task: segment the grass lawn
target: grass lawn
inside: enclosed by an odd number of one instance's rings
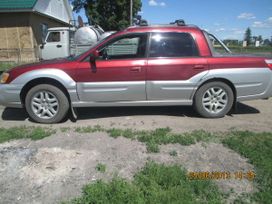
[[[256,170],[256,180],[258,187],[259,191],[251,196],[252,201],[255,201],[255,203],[265,203],[270,204],[272,200],[272,133],[254,133],[245,131],[247,132],[240,132],[232,133],[230,136],[223,140],[223,144],[227,146],[240,154],[245,157],[248,158],[250,163],[253,164]]]
[[[116,177],[110,182],[97,181],[84,187],[83,192],[81,197],[71,200],[68,203],[130,203],[223,203],[226,195],[222,195],[212,181],[202,180],[190,180],[186,175],[186,171],[177,165],[173,166],[169,166],[161,165],[149,162],[142,171],[135,175],[133,181],[129,181]],[[200,141],[209,142],[211,141],[221,143],[245,157],[248,158],[250,163],[254,166],[256,174],[255,184],[258,191],[251,195],[244,195],[237,199],[234,203],[245,203],[244,197],[252,203],[271,203],[272,197],[272,133],[256,133],[245,131],[222,133],[210,133],[202,131],[196,131],[191,133],[175,134],[168,128],[163,128],[152,131],[139,131],[116,129],[106,129],[99,126],[93,127],[79,127],[74,129],[66,128],[61,128],[59,132],[74,131],[83,134],[98,132],[106,132],[112,137],[116,138],[122,136],[131,139],[140,141],[146,144],[149,152],[158,152],[160,144],[178,143],[182,145],[190,145]],[[44,138],[53,134],[57,131],[49,128],[35,127],[14,127],[12,128],[0,128],[0,143],[16,139],[29,138],[35,140]],[[98,172],[103,173],[107,171],[106,165],[100,163],[95,167]],[[171,152],[171,156],[177,156],[175,152]]]
[[[37,140],[42,139],[46,137],[50,136],[55,133],[55,132],[56,131],[49,128],[35,127],[31,127],[21,126],[23,127],[4,128],[0,128],[0,143],[1,143],[17,139],[26,139],[28,138],[33,140]]]
[[[161,165],[150,162],[145,167],[143,170],[134,176],[134,180],[130,182],[120,178],[114,178],[111,182],[107,183],[99,181],[94,184],[91,184],[84,187],[82,196],[67,203],[78,204],[94,203],[113,204],[131,204],[154,203],[158,204],[179,203],[211,203],[213,204],[221,202],[223,196],[212,182],[208,181],[195,181],[187,179],[186,171],[179,166],[169,166]]]
[[[248,158],[250,163],[254,165],[257,174],[255,182],[258,191],[252,195],[245,195],[251,202],[260,203],[271,203],[272,197],[272,133],[256,133],[245,131],[224,133],[210,133],[203,131],[196,131],[191,133],[179,134],[173,134],[169,128],[157,129],[153,131],[138,131],[115,129],[106,130],[98,126],[94,127],[76,128],[76,132],[84,133],[100,131],[105,131],[111,136],[115,138],[121,136],[132,139],[136,139],[146,144],[148,152],[158,152],[160,144],[178,143],[182,145],[190,145],[200,141],[204,141],[206,142],[213,141],[221,143],[245,157]],[[84,203],[85,200],[88,203],[100,203],[101,199],[92,193],[99,192],[108,195],[109,197],[114,196],[115,188],[123,188],[123,184],[129,189],[134,189],[138,192],[130,196],[136,196],[139,201],[142,201],[142,189],[135,188],[146,184],[145,188],[157,189],[147,185],[151,184],[158,185],[153,179],[156,177],[150,173],[147,177],[145,183],[138,183],[137,178],[143,174],[150,167],[146,167],[143,171],[136,175],[135,180],[131,183],[122,180],[116,179],[109,183],[104,183],[100,181],[95,184],[91,184],[84,188],[82,197],[72,201],[72,203]],[[222,198],[213,187],[209,187],[210,183],[203,184],[202,181],[194,183],[196,191],[201,191],[202,200],[199,200],[198,196],[192,194],[195,199],[184,197],[179,197],[175,200],[172,200],[171,193],[169,194],[170,189],[163,189],[167,191],[158,193],[154,192],[144,191],[144,195],[155,195],[160,197],[157,201],[155,197],[151,199],[144,197],[144,203],[179,203],[185,201],[181,203],[217,203]],[[180,178],[184,182],[182,186],[176,186],[179,190],[190,191],[192,182],[188,181],[180,172]],[[172,174],[176,176],[177,166],[173,167],[168,167],[171,173],[167,173],[171,181]],[[129,203],[128,199],[121,196],[118,201],[120,203]],[[159,169],[165,169],[166,167],[158,165],[154,165],[157,170],[153,172],[160,171]],[[167,178],[164,180],[160,180],[160,185],[165,186],[168,182]],[[235,203],[246,203],[242,197],[235,201]],[[106,203],[114,203],[113,200],[102,200]],[[205,188],[211,189],[212,192],[205,190]],[[186,183],[187,188],[183,188],[184,183]],[[167,196],[162,199],[161,195]],[[92,198],[97,199],[90,202]],[[208,185],[204,188],[202,188],[203,185]],[[157,202],[151,202],[153,199]],[[178,192],[183,196],[182,192]],[[212,200],[208,200],[208,198],[212,198]]]

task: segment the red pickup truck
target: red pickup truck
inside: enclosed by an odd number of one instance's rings
[[[209,118],[217,118],[222,117],[229,112],[235,103],[239,101],[268,98],[272,96],[272,59],[261,57],[237,56],[233,55],[222,42],[212,35],[195,26],[175,24],[176,25],[146,26],[135,26],[116,33],[99,42],[88,51],[78,56],[73,56],[63,59],[58,59],[20,66],[14,68],[2,74],[0,88],[0,104],[9,107],[25,108],[31,118],[35,121],[41,123],[58,123],[67,115],[68,111],[78,107],[129,106],[149,106],[192,105],[201,116]]]

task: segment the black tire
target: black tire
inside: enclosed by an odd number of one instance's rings
[[[34,87],[29,90],[26,96],[25,101],[25,106],[26,110],[29,115],[30,118],[36,122],[41,123],[47,124],[58,123],[63,120],[65,116],[66,116],[69,109],[69,103],[68,99],[64,93],[60,89],[55,86],[47,84],[42,84]],[[44,99],[45,94],[47,94],[48,98],[47,104],[45,106],[46,101],[42,102],[39,101],[37,102],[38,106],[32,104],[36,103],[35,102],[34,99],[36,99],[37,101],[38,96],[43,95],[43,97],[41,97],[41,101],[46,99]],[[47,111],[50,110],[49,112],[46,112],[47,117],[47,119],[46,116],[39,116],[38,112],[44,112]],[[51,101],[49,105],[49,100],[56,101],[56,103],[52,102]],[[38,109],[42,106],[43,106],[42,109]],[[59,105],[54,105],[57,103]],[[52,108],[53,110],[55,112],[52,112]],[[36,111],[37,108],[38,110]]]
[[[195,95],[194,100],[194,107],[197,112],[203,117],[208,118],[220,118],[225,116],[231,109],[233,105],[234,101],[234,95],[232,90],[228,84],[218,81],[213,81],[215,82],[210,82],[205,84],[198,89]],[[215,94],[220,92],[219,91],[219,90],[222,90],[221,94]]]

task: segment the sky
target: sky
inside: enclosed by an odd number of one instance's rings
[[[193,24],[214,34],[221,39],[237,39],[242,40],[247,27],[251,28],[253,37],[254,36],[262,35],[264,39],[271,39],[272,33],[272,0],[142,0],[142,8],[139,14],[151,24],[163,24],[172,22],[178,19],[184,19],[187,24]],[[79,14],[75,14],[75,16],[80,15],[85,19],[86,19],[84,12],[82,10]]]

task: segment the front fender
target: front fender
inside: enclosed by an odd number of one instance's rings
[[[9,84],[14,85],[21,87],[21,89],[28,83],[33,80],[41,78],[46,78],[53,79],[57,81],[63,85],[66,89],[68,93],[70,96],[71,101],[77,101],[78,99],[76,89],[76,82],[65,72],[61,70],[52,68],[53,69],[50,68],[46,69],[42,69],[30,71],[23,74],[19,76]]]

